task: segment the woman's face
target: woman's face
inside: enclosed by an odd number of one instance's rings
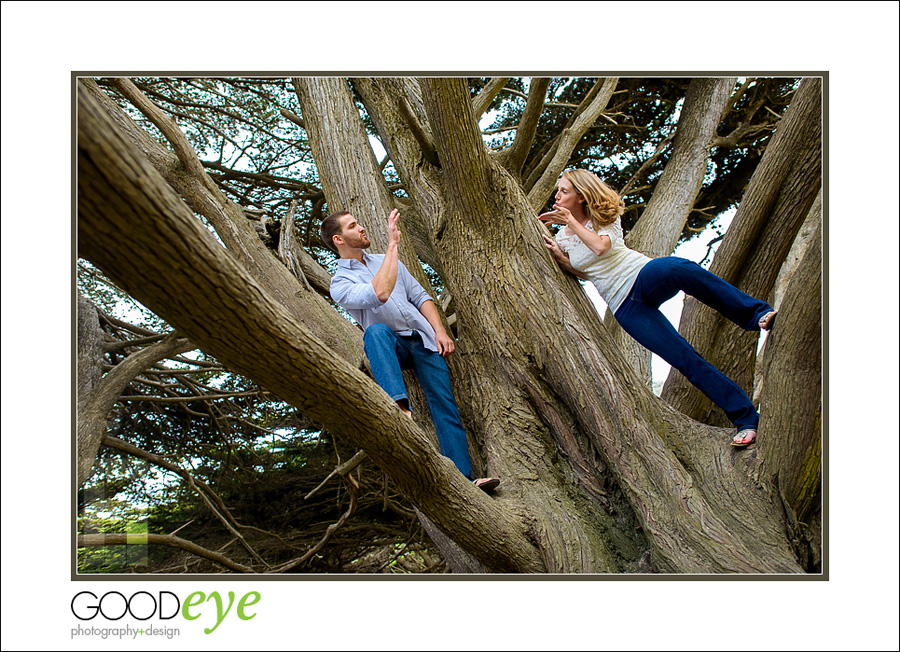
[[[571,212],[575,212],[583,201],[581,197],[577,192],[573,184],[567,178],[563,177],[559,179],[557,190],[555,197],[555,201],[558,206],[566,209]]]

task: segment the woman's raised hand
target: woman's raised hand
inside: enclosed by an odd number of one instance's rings
[[[554,203],[553,210],[542,214],[538,216],[538,219],[546,224],[553,224],[568,225],[573,218],[572,213],[567,209]]]

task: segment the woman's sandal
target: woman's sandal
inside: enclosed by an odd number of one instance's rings
[[[777,316],[778,311],[773,310],[765,315],[759,322],[760,330],[770,330],[774,326],[775,320]]]
[[[738,432],[733,439],[731,445],[737,447],[745,447],[754,442],[757,436],[757,431],[753,429],[745,429]]]

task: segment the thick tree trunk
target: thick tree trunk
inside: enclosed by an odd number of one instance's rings
[[[626,238],[629,247],[653,258],[671,255],[683,231],[702,186],[707,170],[710,149],[723,114],[729,102],[737,78],[696,78],[689,84],[678,123],[671,156],[646,209]],[[651,354],[626,333],[610,314],[607,319],[610,332],[618,348],[622,350],[641,378],[651,386]]]
[[[809,249],[821,236],[823,202],[821,188],[815,201],[797,236],[785,261],[782,265],[769,299],[769,303],[777,310],[782,309],[786,292],[790,285],[794,275]],[[760,397],[763,387],[763,370],[765,366],[765,355],[768,344],[767,340],[759,352],[756,359],[753,399],[755,405],[760,405]]]
[[[82,427],[85,412],[92,396],[102,378],[103,346],[103,332],[100,327],[98,312],[91,302],[86,299],[79,292],[77,308],[77,372],[76,387],[78,422],[76,437],[77,473],[77,485],[81,486],[91,473],[104,431]]]
[[[365,228],[374,252],[383,252],[387,244],[386,219],[395,204],[383,178],[346,81],[338,78],[295,78],[293,82],[301,103],[310,145],[319,170],[330,212],[348,209]],[[433,290],[408,240],[404,238],[405,246],[401,247],[400,259],[420,284],[434,296]]]
[[[787,289],[778,324],[767,339],[764,375],[766,380],[761,399],[761,432],[772,434],[761,438],[762,474],[771,475],[790,513],[788,522],[796,525],[793,539],[802,540],[813,549],[807,564],[815,566],[821,557],[817,525],[821,502],[822,430],[823,415],[821,369],[822,359],[822,264],[820,227],[815,233],[806,252]],[[814,523],[811,535],[801,531],[800,525]]]
[[[707,170],[710,148],[716,135],[716,131],[734,89],[736,78],[697,78],[690,82],[679,118],[671,156],[662,174],[651,199],[641,217],[628,234],[627,241],[630,247],[652,258],[670,256],[679,239],[701,189]]]
[[[821,81],[813,77],[803,80],[750,182],[744,198],[710,268],[716,274],[752,296],[768,298],[782,264],[821,187]],[[685,302],[679,332],[710,362],[750,394],[753,388],[754,362],[759,333],[743,331],[711,309],[688,296]],[[669,375],[661,397],[671,405],[688,416],[708,423],[728,425],[725,415],[678,373]]]
[[[658,428],[688,430],[696,427],[657,410],[660,406],[625,370],[625,364],[601,334],[596,316],[582,293],[560,292],[561,273],[543,248],[519,186],[501,170],[491,165],[480,141],[466,133],[464,91],[451,81],[427,79],[422,81],[424,102],[441,161],[441,194],[445,199],[446,235],[441,253],[446,283],[456,297],[464,359],[482,358],[460,391],[466,404],[486,427],[483,433],[486,459],[515,478],[518,502],[533,509],[537,522],[554,523],[554,516],[534,500],[550,487],[560,470],[578,480],[586,496],[590,487],[597,495],[618,484],[652,546],[654,563],[665,569],[705,568],[723,572],[754,567],[797,569],[782,544],[782,554],[759,556],[753,551],[765,526],[757,527],[752,540],[740,540],[718,512],[732,497],[718,494],[711,502],[661,440]],[[550,442],[567,457],[548,468],[545,452]],[[590,534],[588,523],[572,510],[566,528],[581,527]],[[608,473],[598,473],[589,450],[597,451]],[[496,397],[512,378],[518,385],[500,393],[509,397],[498,407]],[[463,187],[487,192],[480,198],[460,192]],[[739,489],[721,488],[743,503]],[[768,530],[773,541],[782,536],[777,527]],[[581,548],[589,552],[589,537],[583,538]],[[464,173],[455,178],[458,166]]]

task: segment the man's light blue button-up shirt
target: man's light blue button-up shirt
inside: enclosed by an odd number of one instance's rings
[[[371,282],[383,263],[384,255],[363,253],[364,264],[355,259],[339,259],[336,272],[330,284],[330,294],[333,300],[346,310],[365,330],[373,323],[383,323],[398,335],[411,335],[415,331],[420,331],[425,348],[437,352],[434,330],[419,310],[424,301],[433,300],[402,263],[398,262],[397,280],[388,301],[381,303]]]

